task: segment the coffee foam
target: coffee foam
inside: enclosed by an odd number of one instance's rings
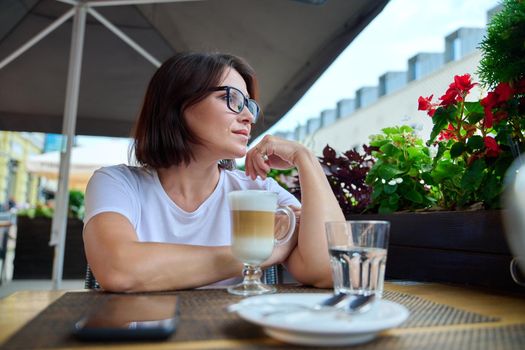
[[[247,190],[243,191],[236,191],[228,193],[228,199],[231,210],[258,211],[264,211],[275,212],[277,205],[277,194],[273,192],[258,190]]]

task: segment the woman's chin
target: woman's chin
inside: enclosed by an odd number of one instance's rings
[[[247,151],[247,147],[241,147],[233,152],[233,158],[237,159],[238,158],[242,158],[246,155]]]

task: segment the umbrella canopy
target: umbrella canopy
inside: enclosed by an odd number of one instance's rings
[[[95,144],[82,146],[72,148],[69,175],[69,182],[70,188],[84,190],[88,181],[94,172],[101,167],[119,164],[129,164],[128,160],[128,156],[130,149],[128,142],[103,142]],[[58,180],[59,176],[60,155],[59,151],[30,156],[26,162],[27,171],[38,176],[42,176],[50,180]],[[105,156],[101,157],[102,153]],[[133,164],[133,157],[131,160]]]
[[[261,105],[265,115],[264,122],[253,131],[255,137],[278,121],[297,101],[327,67],[352,40],[384,7],[388,0],[327,0],[321,7],[294,0],[210,0],[122,6],[96,7],[98,12],[140,45],[159,61],[163,61],[177,51],[218,51],[232,53],[246,58],[257,71],[261,88]],[[86,26],[76,132],[84,135],[129,136],[148,82],[156,67],[139,55],[88,13]],[[60,133],[62,128],[72,21],[68,20],[18,58],[0,70],[0,129],[6,130]],[[0,61],[70,9],[72,5],[52,0],[1,0],[0,5]]]
[[[0,129],[24,131],[61,132],[66,137],[60,160],[56,208],[52,224],[50,244],[56,246],[53,267],[54,288],[60,288],[65,243],[71,148],[74,134],[128,136],[147,83],[155,67],[176,51],[188,50],[201,51],[213,50],[233,53],[245,57],[259,73],[261,84],[262,106],[266,113],[266,122],[251,132],[256,136],[276,122],[299,98],[321,73],[385,5],[388,0],[331,0],[319,8],[304,3],[324,3],[318,0],[100,0],[3,0],[0,4],[0,56],[9,55],[0,61]],[[86,22],[87,14],[93,17]],[[106,28],[118,36],[108,33]]]

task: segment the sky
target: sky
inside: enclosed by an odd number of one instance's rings
[[[291,131],[311,118],[318,117],[323,110],[335,108],[338,100],[355,97],[355,91],[364,86],[377,86],[379,77],[387,71],[406,71],[408,59],[420,52],[444,52],[445,48],[444,38],[461,27],[486,27],[486,12],[499,4],[500,0],[391,0],[381,13],[376,17],[340,55],[290,111],[266,133],[272,134],[278,131]]]
[[[323,110],[335,108],[338,100],[355,97],[355,91],[364,86],[376,86],[381,75],[388,71],[407,71],[407,60],[419,52],[443,52],[445,48],[444,37],[461,27],[484,27],[486,23],[486,11],[499,4],[500,0],[391,0],[385,8],[358,36],[341,54],[288,113],[282,117],[280,121],[266,132],[272,134],[278,131],[291,131],[311,118],[318,117]],[[82,145],[96,142],[101,138],[91,137],[78,137],[77,142]],[[255,145],[262,135],[251,143]]]

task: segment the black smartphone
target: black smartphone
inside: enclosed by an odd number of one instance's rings
[[[179,318],[178,297],[173,295],[150,295],[116,294],[109,296],[109,299],[98,308],[81,319],[74,326],[73,334],[80,340],[99,340],[103,341],[120,340],[160,340],[165,339],[175,332]]]

